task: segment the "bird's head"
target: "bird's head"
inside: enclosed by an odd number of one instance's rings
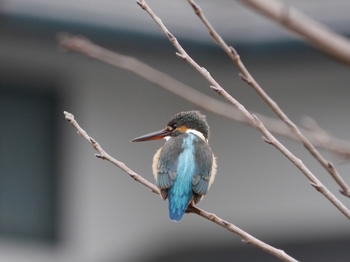
[[[203,115],[198,111],[185,111],[177,114],[170,120],[164,129],[154,132],[135,138],[130,142],[141,142],[145,141],[162,139],[163,138],[168,139],[179,135],[183,133],[190,132],[195,134],[201,137],[206,141],[208,141],[210,134],[209,126],[204,115]]]

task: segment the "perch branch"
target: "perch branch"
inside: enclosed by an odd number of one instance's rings
[[[272,20],[301,36],[331,56],[344,63],[350,65],[350,42],[347,38],[336,33],[329,28],[312,19],[289,5],[288,3],[277,0],[240,0],[240,1],[261,13]]]
[[[239,69],[241,78],[253,88],[276,114],[290,129],[293,134],[301,141],[304,146],[317,161],[325,168],[338,184],[341,188],[340,192],[346,196],[350,198],[350,188],[340,175],[334,165],[324,158],[320,153],[305,136],[301,133],[299,129],[289,118],[278,105],[264,90],[257,82],[252,76],[247,68],[246,68],[235,49],[231,46],[228,46],[225,42],[216,31],[210,23],[206,18],[201,9],[193,0],[188,0],[197,15],[208,29],[210,34],[214,40],[228,55],[235,63]]]
[[[72,114],[65,111],[64,114],[67,121],[73,126],[77,129],[77,133],[88,141],[98,153],[99,154],[95,154],[96,157],[110,162],[125,172],[132,178],[136,181],[144,185],[149,188],[153,192],[157,194],[158,194],[158,190],[157,187],[141,176],[137,174],[129,168],[123,163],[110,156],[109,154],[105,152],[99,144],[91,137],[87,134],[85,130],[83,130],[74,118]]]
[[[293,262],[297,262],[297,260],[293,258],[288,255],[282,250],[273,247],[267,244],[252,236],[235,225],[220,218],[214,214],[210,213],[191,205],[187,211],[198,215],[211,221],[242,237],[242,242],[246,244],[250,244],[263,250],[266,252],[271,254],[284,261]],[[94,156],[110,162],[128,174],[132,178],[136,181],[149,188],[153,193],[160,194],[156,186],[133,171],[123,163],[110,156],[109,154],[105,152],[98,142],[88,135],[85,130],[83,130],[74,118],[72,114],[65,111],[64,114],[66,119],[71,125],[77,129],[77,133],[88,141],[98,153]]]
[[[199,107],[212,112],[216,114],[241,123],[252,125],[252,122],[245,117],[234,107],[229,104],[222,102],[194,89],[191,87],[152,67],[133,57],[128,56],[113,52],[95,44],[86,38],[79,36],[73,36],[62,32],[59,37],[60,41],[59,44],[65,50],[79,52],[87,56],[121,69],[129,71],[189,102],[194,104]],[[299,128],[304,135],[310,140],[315,147],[330,151],[345,161],[350,160],[350,142],[332,137],[320,128],[304,128],[306,129]],[[257,113],[256,114],[270,132],[296,141],[300,141],[290,131],[281,120],[274,119]]]
[[[147,4],[144,0],[137,0],[136,3],[151,16],[151,17],[162,30],[177,50],[176,56],[187,62],[199,72],[210,84],[211,89],[215,91],[238,109],[244,116],[248,118],[253,124],[271,143],[274,146],[292,162],[308,179],[313,187],[322,194],[350,220],[350,210],[326,188],[308,168],[304,165],[302,161],[295,156],[286,148],[268,131],[260,120],[245,109],[246,108],[223,89],[210,74],[205,68],[200,66],[189,56],[176,39],[165,26],[160,19]]]

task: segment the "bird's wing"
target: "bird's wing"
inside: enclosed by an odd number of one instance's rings
[[[171,138],[166,142],[161,151],[158,162],[157,171],[156,183],[157,187],[161,189],[163,199],[167,198],[166,190],[172,186],[177,176],[177,168],[179,155],[182,151],[181,143],[181,139]]]
[[[211,150],[211,149],[207,143],[201,139],[198,139],[195,143],[195,152],[196,172],[193,177],[192,184],[192,188],[195,193],[194,198],[194,202],[197,203],[201,200],[202,196],[206,194],[214,178],[216,170],[216,166],[215,159]]]

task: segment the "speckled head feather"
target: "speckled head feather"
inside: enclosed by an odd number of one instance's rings
[[[171,119],[167,125],[168,126],[172,128],[176,129],[177,127],[184,126],[188,128],[196,130],[202,133],[205,138],[209,140],[210,133],[209,126],[206,120],[206,119],[205,115],[203,115],[198,111],[184,111],[186,112],[181,112],[177,114]],[[176,134],[174,131],[174,136],[176,136]]]

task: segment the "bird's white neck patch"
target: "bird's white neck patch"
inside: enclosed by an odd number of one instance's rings
[[[203,141],[208,142],[208,141],[201,132],[193,129],[189,129],[185,131],[187,132],[185,133],[191,133],[197,136],[203,140]],[[165,139],[167,141],[172,138],[170,137],[172,136],[166,136],[162,139]]]
[[[191,133],[201,138],[203,141],[208,142],[208,141],[201,132],[193,129],[190,129],[186,130],[186,133]]]

